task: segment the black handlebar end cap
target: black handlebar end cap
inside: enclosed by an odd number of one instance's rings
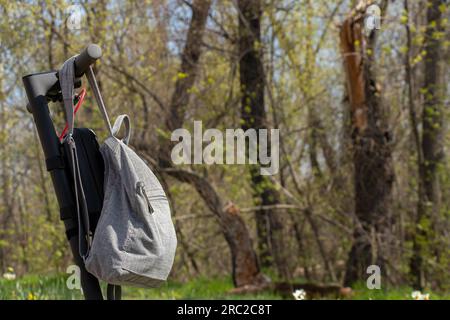
[[[78,55],[75,59],[75,74],[77,77],[81,77],[88,69],[90,65],[91,65],[102,56],[102,52],[101,47],[95,44],[91,44],[87,46],[83,52]]]
[[[99,59],[102,55],[102,51],[100,47],[96,44],[90,44],[85,50],[88,55],[91,59],[95,60]]]

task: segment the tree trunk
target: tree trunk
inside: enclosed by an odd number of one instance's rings
[[[232,273],[235,286],[258,285],[265,283],[267,279],[262,275],[256,255],[254,251],[251,238],[249,232],[234,206],[229,206],[225,208],[217,192],[207,179],[190,171],[174,168],[170,159],[172,142],[166,140],[161,142],[161,147],[158,153],[158,161],[161,169],[180,181],[188,183],[193,186],[209,208],[217,217],[226,241],[230,249],[232,258]],[[202,39],[211,2],[203,0],[195,0],[192,5],[192,17],[184,49],[182,53],[180,72],[186,75],[177,79],[171,100],[167,117],[165,122],[167,131],[170,132],[183,126],[186,109],[189,103],[190,93],[189,89],[194,85],[197,75],[198,63],[201,55]]]
[[[190,96],[190,88],[194,85],[197,75],[198,64],[202,51],[203,46],[202,41],[209,10],[211,4],[210,0],[201,1],[197,0],[192,3],[192,17],[187,35],[186,42],[181,57],[181,64],[179,74],[183,74],[183,78],[179,76],[175,84],[175,89],[171,97],[169,112],[166,119],[166,129],[170,132],[183,126],[186,108],[189,104]],[[171,145],[168,146],[170,150]]]
[[[375,73],[374,52],[376,40],[376,30],[372,30],[367,37],[363,35],[365,7],[360,13],[356,11],[345,20],[340,30],[341,49],[344,56],[344,66],[347,77],[347,88],[351,107],[353,148],[355,207],[355,223],[353,241],[347,263],[344,284],[349,285],[366,278],[366,270],[369,265],[376,264],[385,272],[383,265],[384,255],[382,243],[384,239],[384,227],[388,225],[393,177],[391,153],[389,144],[390,136],[381,113],[381,105],[377,88]]]
[[[242,129],[245,131],[249,129],[267,129],[267,117],[264,98],[265,82],[264,68],[262,63],[261,38],[261,19],[262,11],[260,2],[249,0],[238,0],[239,13],[239,61],[241,98],[241,109]],[[283,238],[283,226],[277,209],[265,209],[255,211],[255,216],[258,239],[259,258],[263,266],[268,267],[272,265],[273,258],[278,272],[283,279],[290,279],[290,274]],[[251,183],[254,194],[255,205],[272,206],[280,203],[280,195],[269,178],[260,174],[260,165],[252,165],[250,169]],[[261,145],[258,141],[257,151]]]
[[[444,31],[440,6],[445,4],[445,0],[434,0],[429,2],[427,10],[427,26],[425,34],[425,48],[426,54],[424,66],[424,103],[422,117],[422,134],[421,149],[423,161],[419,162],[419,183],[423,192],[419,192],[419,201],[416,219],[415,234],[413,241],[413,255],[410,262],[410,270],[413,280],[412,286],[416,289],[422,290],[425,285],[425,278],[424,249],[425,242],[431,242],[431,234],[428,225],[435,226],[440,207],[440,191],[438,175],[439,167],[443,159],[443,107],[441,99],[442,69],[440,65],[442,46],[442,42],[436,34]]]

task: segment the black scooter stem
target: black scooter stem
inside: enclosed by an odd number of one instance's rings
[[[22,79],[29,102],[29,111],[32,113],[46,161],[46,164],[49,169],[49,163],[53,164],[49,170],[51,176],[58,202],[60,208],[66,208],[74,205],[74,199],[71,188],[70,181],[70,173],[68,169],[63,166],[58,167],[55,163],[62,162],[62,149],[51,119],[48,106],[49,94],[59,90],[59,83],[57,75],[57,71],[51,71],[26,75]],[[83,261],[79,254],[79,249],[78,234],[71,236],[69,241],[71,249],[76,265],[80,268],[81,284],[85,298],[88,300],[102,300],[103,296],[101,290],[98,279],[91,274],[85,269]],[[98,45],[92,44],[76,57],[75,64],[75,73],[77,77],[81,77],[95,61],[101,57],[101,50]],[[71,230],[77,226],[78,222],[76,218],[63,219],[66,231]]]

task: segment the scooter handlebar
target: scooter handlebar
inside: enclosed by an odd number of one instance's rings
[[[101,57],[102,53],[101,49],[98,45],[94,44],[89,44],[75,59],[75,76],[77,77],[81,77],[88,70],[89,66],[93,64],[97,60]]]

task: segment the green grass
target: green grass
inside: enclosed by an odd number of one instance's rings
[[[258,300],[273,299],[281,299],[281,296],[269,292],[260,294],[246,295],[232,295],[228,294],[229,290],[233,288],[230,278],[214,279],[197,278],[185,283],[176,282],[170,281],[160,288],[154,289],[146,289],[127,287],[123,287],[123,299],[254,299]],[[82,295],[79,290],[69,290],[66,285],[67,275],[29,275],[16,280],[12,280],[0,279],[0,299],[83,299]],[[351,299],[358,300],[366,300],[370,299],[375,300],[385,299],[392,300],[410,300],[412,289],[406,287],[375,290],[369,290],[362,285],[357,285],[354,290],[354,293]],[[446,299],[450,300],[450,293],[442,294],[426,291],[432,300],[439,299]]]
[[[352,299],[357,300],[412,300],[411,294],[414,290],[408,287],[391,288],[382,288],[379,290],[370,290],[363,284],[358,284],[353,288],[354,294]],[[450,300],[450,292],[444,293],[440,293],[429,290],[424,290],[423,293],[430,293],[430,300]]]
[[[268,293],[253,295],[230,295],[226,293],[234,287],[229,279],[207,279],[199,278],[186,283],[182,283],[169,281],[160,288],[148,289],[129,287],[123,287],[123,299],[257,299],[261,300],[266,299],[281,299],[276,295]],[[9,299],[64,299],[68,300],[75,299],[83,299],[82,295],[79,290],[69,290],[66,285],[67,275],[28,275],[16,280],[12,280],[0,279],[0,300]],[[105,284],[101,284],[105,293]]]
[[[11,299],[20,299],[37,300],[60,299],[65,300],[82,299],[82,293],[78,290],[69,290],[66,285],[66,277],[62,276],[51,276],[29,275],[17,280],[12,280],[0,279],[0,300]]]
[[[123,293],[125,298],[136,299],[261,299],[280,299],[281,297],[269,293],[254,295],[231,295],[226,293],[234,287],[230,279],[211,279],[199,278],[189,282],[183,283],[170,282],[157,289],[144,289],[128,287],[124,287]]]

